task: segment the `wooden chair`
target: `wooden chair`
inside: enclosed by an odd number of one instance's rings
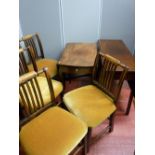
[[[34,60],[33,57],[33,53],[32,55],[33,48],[30,46],[24,49],[20,48],[19,51],[19,74],[20,76],[25,74],[26,73],[30,72],[29,68],[28,67],[27,61],[31,60],[32,63],[35,67],[35,62],[32,60]],[[43,96],[45,104],[49,102],[50,100],[50,96],[49,92],[47,90],[48,87],[46,81],[45,74],[44,75],[43,73],[39,75],[43,75],[36,78],[38,79],[40,85],[42,88],[43,90],[44,88],[43,93],[44,93]],[[50,83],[52,83],[52,86],[50,86],[53,90],[54,94],[54,98],[60,97],[58,96],[60,95],[62,96],[63,87],[62,83],[56,80],[52,79],[50,79]],[[50,77],[49,73],[48,74]],[[48,93],[46,93],[47,91]]]
[[[34,60],[36,64],[35,67],[33,64],[29,64],[28,67],[31,72],[33,70],[37,71],[43,68],[43,67],[47,67],[48,69],[48,71],[51,77],[52,77],[56,76],[57,72],[57,60],[49,58],[45,58],[42,44],[38,34],[37,33],[33,35],[31,35],[31,34],[23,36],[20,40],[20,42],[19,40],[21,46],[23,47],[22,43],[24,43],[25,47],[31,46],[33,49]]]
[[[19,98],[20,104],[23,108],[24,115],[25,115],[24,119],[20,120],[20,132],[19,136],[20,140],[20,145],[26,154],[33,155],[66,155],[70,153],[74,149],[87,133],[87,127],[85,123],[78,118],[73,115],[65,110],[57,106],[51,106],[55,105],[54,100],[54,94],[52,84],[49,76],[46,69],[44,69],[38,72],[33,71],[20,76],[19,81]],[[40,83],[39,78],[41,73],[44,73],[46,78],[47,85],[43,87]],[[45,102],[45,91],[48,91],[50,96],[50,101],[47,105]]]
[[[122,64],[116,59],[112,57],[109,55],[105,55],[101,53],[98,53],[96,57],[96,58],[93,70],[92,79],[92,85],[84,86],[73,90],[69,92],[64,95],[63,100],[68,110],[70,111],[82,120],[88,125],[87,144],[87,151],[89,151],[89,140],[91,136],[91,129],[101,124],[104,120],[109,119],[109,123],[107,127],[104,129],[102,133],[104,133],[111,132],[113,129],[113,125],[114,113],[116,110],[116,105],[120,92],[125,76],[127,72],[128,68]],[[117,73],[117,78],[118,80],[116,84],[115,82],[116,74],[116,70],[120,69],[119,76]],[[115,84],[115,91],[114,88],[114,82]]]

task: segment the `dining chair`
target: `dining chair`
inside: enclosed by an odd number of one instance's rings
[[[48,67],[48,71],[51,77],[53,77],[57,75],[57,60],[50,58],[45,58],[44,53],[43,47],[38,33],[34,33],[36,34],[29,34],[22,37],[19,41],[21,46],[23,47],[25,46],[26,47],[31,46],[33,49],[34,60],[36,61],[36,66],[35,68],[33,64],[29,64],[28,68],[29,68],[30,71],[34,70],[37,71],[43,68],[44,67]],[[24,42],[24,45],[23,44]]]
[[[47,89],[49,84],[51,89],[54,93],[53,99],[54,98],[59,98],[60,102],[62,100],[61,97],[62,99],[63,84],[60,82],[54,79],[48,78],[49,82],[50,81],[48,85],[47,86],[46,78],[44,73],[43,73],[39,75],[42,75],[37,77],[37,78],[39,82],[39,84],[43,90],[42,92],[43,94],[43,98],[46,105],[50,100],[50,94]],[[25,74],[26,73],[30,72],[29,68],[28,67],[27,61],[30,60],[31,60],[32,63],[35,67],[35,61],[33,61],[33,53],[32,55],[33,48],[30,46],[24,49],[22,48],[19,49],[19,74],[20,76]],[[50,77],[49,72],[48,73],[46,76]],[[44,68],[47,68],[47,72],[48,70],[48,68],[46,67]],[[52,82],[52,86],[51,84]]]
[[[92,143],[91,138],[91,134],[92,128],[93,128],[99,125],[107,119],[109,119],[108,127],[107,125],[102,132],[102,135],[108,132],[112,132],[113,128],[114,120],[114,112],[117,110],[116,105],[120,92],[125,76],[129,68],[124,65],[118,60],[109,55],[105,55],[105,54],[99,52],[96,57],[93,69],[92,78],[92,84],[75,89],[64,94],[63,100],[65,105],[68,110],[85,122],[88,126],[88,132],[86,136],[87,142],[87,151],[89,151],[89,145]],[[116,70],[120,70],[119,75],[117,74]],[[97,140],[100,136],[97,136],[96,139]],[[117,78],[117,84],[116,81],[116,76]]]
[[[85,136],[87,132],[87,126],[84,122],[67,111],[55,105],[54,100],[54,94],[51,81],[46,68],[44,68],[38,72],[32,71],[20,76],[19,81],[19,104],[23,107],[24,117],[20,122],[20,134],[19,132],[20,145],[26,154],[33,155],[67,155],[72,152],[75,148]],[[46,86],[42,87],[39,81],[40,74],[45,74],[46,80]],[[50,94],[50,102],[46,105],[46,97]],[[46,96],[47,91],[50,92]]]

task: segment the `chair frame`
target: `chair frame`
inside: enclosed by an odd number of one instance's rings
[[[33,48],[35,59],[44,58],[45,58],[44,53],[43,46],[41,42],[41,40],[38,33],[34,33],[36,34],[31,34],[33,35],[30,34],[23,37],[19,40],[20,45],[22,42],[24,43],[26,47],[31,46]],[[40,53],[40,57],[35,43],[35,39],[36,40],[39,47]]]
[[[26,91],[24,87],[28,87],[27,88],[30,94],[29,96],[33,102],[34,95],[33,97],[32,92],[33,91],[35,92],[34,88],[35,90],[34,83],[35,83],[37,87],[39,94],[38,92],[38,97],[37,101],[40,97],[41,104],[42,104],[40,108],[35,110],[34,112],[27,114],[24,119],[20,120],[19,125],[19,131],[21,130],[22,126],[23,126],[30,121],[39,115],[43,112],[47,110],[49,108],[53,106],[59,105],[55,102],[55,98],[53,88],[51,81],[51,79],[49,73],[46,71],[48,70],[47,67],[44,68],[38,72],[32,71],[20,77],[19,82],[19,91],[22,95],[22,91],[21,93],[20,88],[21,86],[25,94],[26,99],[29,101],[27,92]],[[37,78],[36,77],[43,73],[45,74],[48,84],[50,93],[51,95],[51,102],[45,105],[44,105],[42,97],[40,88],[38,82]],[[83,149],[84,149],[84,152],[86,152],[86,141],[85,136],[83,140],[83,145],[79,146],[78,148],[74,148],[70,154],[71,155],[76,154]],[[33,90],[30,89],[30,85],[31,85]],[[23,97],[22,96],[22,101],[24,101],[25,102]],[[31,112],[31,110],[29,111]],[[35,95],[36,97],[36,94]]]
[[[113,99],[114,104],[116,104],[118,100],[118,99],[124,79],[128,70],[128,67],[123,64],[118,60],[109,55],[104,54],[100,52],[98,52],[95,60],[93,69],[92,74],[92,81],[91,83],[101,90]],[[104,129],[100,134],[93,139],[93,143],[96,141],[108,132],[112,132],[113,131],[114,121],[115,112],[108,118],[109,120],[109,125],[106,127]],[[90,126],[88,129],[88,132],[84,140],[85,140],[85,146],[86,144],[85,153],[89,152],[89,145],[91,145],[90,141],[92,129]],[[114,95],[111,91],[112,87],[112,84],[115,79],[115,78],[119,79],[117,93],[116,91]],[[122,69],[123,70],[119,72],[119,76],[117,78],[115,75],[116,71],[118,67],[121,67]],[[103,70],[99,67],[101,66],[105,68]],[[100,64],[99,66],[99,62]]]
[[[99,88],[100,89],[109,96],[113,99],[114,104],[116,104],[118,100],[122,86],[123,83],[127,72],[128,71],[128,67],[123,64],[118,60],[109,55],[105,54],[101,53],[103,52],[98,52],[98,53],[95,60],[92,76],[92,84]],[[114,121],[115,111],[109,118],[109,126],[105,127],[105,128],[101,133],[101,134],[96,137],[95,137],[94,141],[98,140],[100,137],[104,135],[108,132],[112,132],[114,127]],[[114,74],[115,74],[118,67],[121,67],[122,69],[121,73],[120,71],[119,74],[119,80],[117,92],[114,95],[111,91],[112,85],[111,85],[113,81],[117,78]],[[89,151],[89,140],[91,137],[92,128],[90,128],[88,129],[87,140],[88,138],[87,147],[87,151]],[[98,63],[101,63],[98,61],[103,61],[102,68],[105,64],[105,66],[104,70],[100,70]],[[95,79],[97,78],[95,75],[99,74],[98,71],[102,71],[99,73],[101,74],[99,78],[100,79]]]

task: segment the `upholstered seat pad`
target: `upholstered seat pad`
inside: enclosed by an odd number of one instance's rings
[[[47,67],[48,69],[48,71],[51,77],[54,77],[57,73],[57,60],[44,58],[45,59],[40,59],[36,61],[36,62],[38,69],[39,70],[43,68],[43,67]],[[28,67],[29,71],[33,71],[34,69],[32,64],[28,65]]]
[[[116,109],[116,107],[113,102],[113,100],[102,91],[96,87],[92,85],[88,85],[71,91],[64,95],[64,102],[68,109],[73,113],[84,121],[86,122],[89,127],[94,127],[98,125],[103,121],[109,117]]]
[[[87,132],[87,127],[85,123],[70,113],[58,107],[54,107],[47,110],[24,126],[22,128],[20,132],[20,140],[21,144],[25,151],[28,155],[66,155],[70,153],[76,145],[80,142]]]
[[[38,82],[40,87],[44,102],[47,103],[49,103],[50,99],[51,101],[49,87],[47,81],[48,80],[44,77],[37,77]],[[54,92],[55,97],[56,97],[62,92],[63,88],[63,87],[62,83],[56,80],[52,80],[54,79],[51,80]]]

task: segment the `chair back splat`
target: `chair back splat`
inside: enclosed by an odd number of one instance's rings
[[[36,59],[40,58],[44,58],[44,53],[42,44],[38,34],[36,33],[33,35],[30,34],[25,36],[20,39],[20,43],[23,42],[24,42],[24,43],[26,47],[31,46],[33,49],[34,54],[35,58]]]
[[[22,123],[24,122],[24,124],[31,119],[45,110],[53,104],[54,105],[53,101],[55,100],[54,92],[52,84],[50,78],[49,74],[48,76],[47,68],[43,68],[41,71],[37,72],[33,71],[28,73],[21,76],[20,75],[19,82],[19,97],[20,107],[21,105],[23,115],[26,117],[26,121],[25,119]],[[43,74],[44,72],[46,79],[46,86],[48,86],[48,89],[50,97],[50,101],[47,105],[47,102],[46,104],[43,98],[41,89],[41,85],[38,80],[39,80],[38,75]]]
[[[118,97],[119,94],[124,80],[124,78],[128,70],[128,67],[120,63],[120,61],[114,58],[109,55],[104,54],[100,52],[99,52],[97,56],[94,64],[92,80],[93,84],[100,88],[101,89],[111,97],[113,98],[115,102],[117,101]],[[116,86],[115,89],[117,90],[113,91],[114,87],[114,86],[114,85]],[[116,78],[117,80],[117,87],[116,84]],[[116,71],[117,69],[117,73]]]
[[[34,58],[33,49],[31,46],[26,47],[28,48],[20,48],[19,51],[19,75],[22,75],[28,72],[29,72],[28,64],[32,63],[35,70],[37,70],[37,66]]]

